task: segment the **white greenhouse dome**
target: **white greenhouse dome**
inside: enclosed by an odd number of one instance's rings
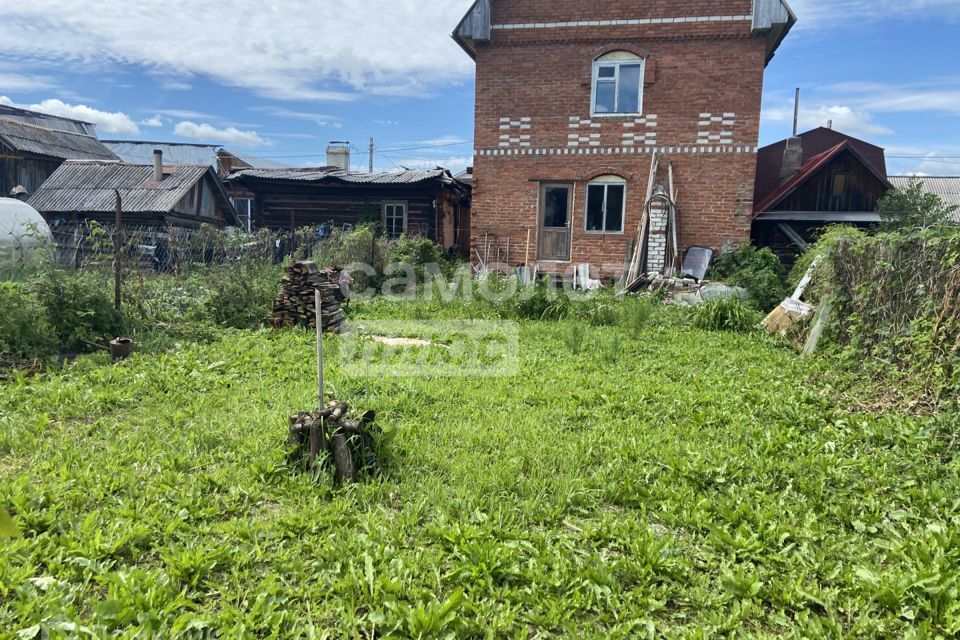
[[[49,228],[42,216],[33,208],[23,201],[11,198],[0,197],[0,270],[14,269],[33,264],[39,259],[39,249],[53,241]]]

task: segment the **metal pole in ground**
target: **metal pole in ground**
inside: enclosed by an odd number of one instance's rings
[[[119,190],[115,190],[115,214],[114,247],[115,307],[118,311],[121,309],[122,265],[122,202]]]
[[[325,404],[324,381],[323,331],[322,316],[322,304],[321,293],[319,289],[315,289],[315,295],[317,342],[318,383],[319,409],[323,409]]]

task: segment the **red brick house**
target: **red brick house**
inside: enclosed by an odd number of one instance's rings
[[[750,238],[764,69],[796,19],[784,0],[617,0],[478,0],[455,30],[454,38],[476,62],[474,192],[471,232],[474,259],[510,243],[509,263],[519,265],[525,261],[528,229],[531,237],[530,262],[536,261],[542,271],[564,272],[576,264],[591,263],[597,276],[619,276],[644,214],[652,157],[656,149],[661,169],[656,182],[666,184],[669,164],[674,171],[679,247],[700,246],[714,247]]]

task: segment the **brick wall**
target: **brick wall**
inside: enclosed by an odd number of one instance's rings
[[[572,227],[572,264],[588,262],[598,267],[593,275],[616,275],[614,265],[624,262],[629,237],[637,237],[653,149],[659,149],[661,170],[658,181],[666,183],[668,162],[673,164],[678,203],[680,244],[716,247],[749,237],[766,41],[751,35],[750,1],[642,0],[603,2],[533,0],[494,3],[492,42],[477,47],[476,147],[472,232],[473,246],[483,255],[484,238],[495,234],[503,246],[510,237],[512,265],[524,262],[527,226],[532,229],[531,257],[536,255],[539,181],[571,182],[575,185]],[[647,64],[642,116],[591,117],[592,64],[597,57],[613,50],[627,50],[644,58]],[[588,234],[584,232],[586,182],[608,172],[628,181],[624,234]],[[552,22],[657,20],[684,18],[684,23],[557,26]],[[542,265],[544,269],[564,270],[568,265]]]

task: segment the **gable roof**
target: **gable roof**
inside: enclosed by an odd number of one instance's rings
[[[875,173],[886,178],[887,173],[884,149],[880,147],[835,130],[824,127],[820,127],[798,135],[802,142],[802,161],[804,165],[814,157],[819,155],[846,141],[857,152],[859,156]],[[786,140],[782,140],[757,150],[757,170],[755,186],[754,202],[758,203],[765,200],[781,186],[781,176]]]
[[[68,213],[112,213],[115,207],[115,190],[120,192],[124,213],[170,213],[200,180],[207,180],[229,223],[236,223],[235,213],[222,185],[209,165],[171,165],[164,168],[165,176],[163,182],[157,183],[153,180],[153,166],[113,161],[74,161],[66,162],[48,178],[30,199],[28,203],[43,214]]]
[[[845,140],[829,149],[806,160],[797,174],[770,193],[754,207],[755,214],[762,214],[770,210],[795,191],[842,153],[849,152],[859,160],[879,180],[890,189],[891,185],[884,174],[878,173],[858,152],[849,140]]]
[[[96,160],[117,160],[116,156],[93,135],[53,129],[30,122],[23,118],[8,118],[0,113],[0,142],[14,151],[64,160],[71,159]]]
[[[753,35],[766,35],[768,40],[766,62],[769,63],[782,42],[797,21],[796,15],[785,0],[753,0],[752,31]],[[476,44],[480,42],[490,42],[492,27],[492,0],[476,0],[453,31],[452,37],[471,58],[476,58]],[[663,16],[663,18],[688,17],[690,16]],[[630,20],[623,23],[631,24]]]

